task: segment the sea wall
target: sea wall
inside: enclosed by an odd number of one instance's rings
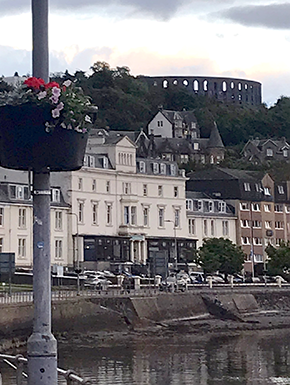
[[[278,289],[262,288],[258,290],[200,290],[183,293],[164,293],[153,296],[143,297],[132,296],[83,298],[79,297],[53,302],[52,306],[53,332],[66,332],[75,333],[80,332],[117,331],[128,330],[128,327],[132,328],[148,326],[162,322],[192,318],[200,318],[209,314],[209,310],[204,300],[205,295],[213,301],[220,303],[228,309],[241,315],[265,310],[290,311],[290,293],[285,289]],[[33,319],[33,305],[29,303],[21,303],[17,304],[0,304],[0,340],[24,337],[31,334]]]

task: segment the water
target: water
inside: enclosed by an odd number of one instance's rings
[[[211,336],[199,337],[195,335],[183,334],[177,334],[165,337],[126,338],[119,340],[108,338],[98,342],[93,340],[81,344],[59,344],[59,367],[73,369],[82,376],[92,378],[96,384],[101,385],[226,385],[262,385],[277,384],[290,385],[290,330],[277,330],[264,332],[242,332],[237,335],[227,336]],[[15,385],[12,376],[2,369],[3,375],[3,385]]]

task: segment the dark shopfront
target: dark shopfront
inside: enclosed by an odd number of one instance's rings
[[[167,266],[174,265],[175,258],[175,239],[171,238],[147,238],[147,265],[137,263],[133,263],[132,252],[132,243],[134,237],[124,237],[94,236],[84,236],[84,268],[93,270],[104,269],[110,269],[115,272],[119,272],[126,267],[130,266],[130,271],[134,274],[149,274],[152,276],[159,274],[164,275],[167,270]],[[189,250],[196,247],[196,240],[180,239],[176,239],[178,267],[184,268],[184,262],[185,250]]]
[[[131,253],[135,251],[132,248],[132,241],[134,241],[133,237],[129,237],[91,236],[84,236],[84,269],[101,270],[107,269],[117,273],[125,270],[133,274],[147,274],[147,268],[139,263],[132,263],[132,258]]]
[[[148,262],[149,270],[148,272],[150,276],[161,275],[163,278],[168,275],[170,270],[175,270],[175,238],[147,238],[148,256]],[[196,248],[197,240],[191,240],[179,238],[176,241],[177,261],[177,265],[178,269],[186,269],[186,252]]]

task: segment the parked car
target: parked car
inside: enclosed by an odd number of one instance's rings
[[[167,278],[160,283],[159,288],[162,291],[167,291],[172,292],[178,290],[185,291],[187,286],[187,282],[185,279],[181,278],[177,278],[177,276],[173,273],[171,273]]]
[[[86,286],[90,288],[99,289],[97,290],[105,289],[109,286],[112,285],[112,282],[106,278],[105,277],[97,276],[97,277],[86,279],[88,280],[85,280],[84,286]]]
[[[244,277],[242,275],[236,274],[235,275],[231,276],[233,275],[229,275],[228,278],[228,282],[230,282],[231,278],[232,276],[233,278],[233,282],[236,283],[244,283],[245,281]]]
[[[281,280],[281,283],[287,283],[287,279],[286,281],[283,277],[278,275],[279,276],[276,276],[274,277],[276,282],[278,283],[279,279]]]
[[[206,277],[206,281],[209,282],[211,276],[211,278],[213,283],[225,283],[224,278],[222,276],[218,275],[211,275]]]
[[[183,271],[179,271],[181,272],[178,272],[176,276],[177,280],[183,280],[187,283],[191,283],[191,279],[187,273]]]
[[[190,279],[192,284],[201,283],[205,282],[204,275],[202,272],[191,272],[189,275]]]

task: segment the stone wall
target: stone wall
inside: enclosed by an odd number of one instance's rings
[[[157,89],[180,88],[187,90],[192,95],[205,95],[216,98],[217,100],[229,103],[244,105],[260,105],[262,101],[261,90],[262,86],[260,82],[244,79],[222,77],[198,76],[157,76],[153,77],[145,76],[140,76],[139,79],[145,81],[150,86],[156,87]]]
[[[202,298],[204,294],[218,300],[230,310],[235,311],[242,315],[246,313],[257,312],[261,310],[273,310],[290,311],[290,294],[285,290],[263,288],[251,292],[247,290],[205,290],[183,293],[174,293],[162,294],[150,297],[132,297],[74,298],[56,302],[52,304],[53,332],[77,332],[118,331],[127,330],[128,326],[133,327],[147,326],[165,321],[199,317],[208,314],[208,310]],[[0,318],[0,339],[29,336],[32,330],[33,310],[32,304],[26,303],[1,305]]]

